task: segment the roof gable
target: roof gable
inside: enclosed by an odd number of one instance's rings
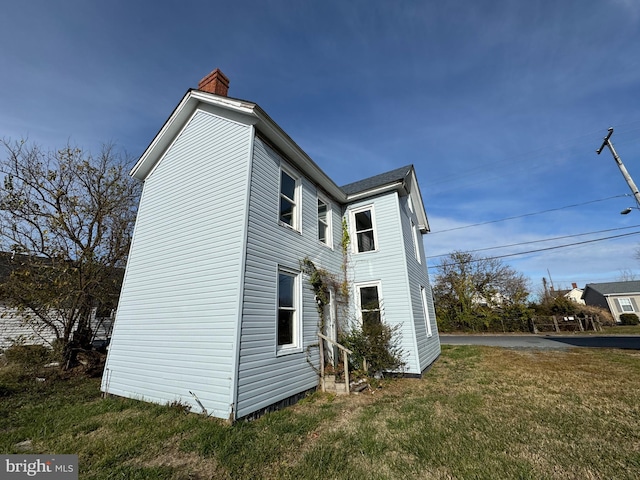
[[[391,171],[377,175],[358,181],[339,187],[347,194],[351,195],[359,193],[396,183],[403,182],[413,167],[411,164]]]

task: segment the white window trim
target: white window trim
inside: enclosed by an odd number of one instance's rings
[[[428,308],[428,305],[426,293],[426,289],[424,286],[420,286],[423,309],[425,321],[427,332],[427,337],[432,337],[433,335],[430,319]]]
[[[322,202],[327,205],[327,231],[326,233],[327,239],[326,243],[322,241],[318,238],[319,242],[329,248],[333,249],[333,221],[332,217],[333,211],[332,205],[328,198],[318,192],[317,196],[317,200]],[[318,219],[317,219],[319,224],[319,217]],[[318,233],[317,233],[316,237],[318,237]]]
[[[379,251],[379,245],[377,233],[377,229],[375,209],[373,204],[368,205],[352,209],[349,212],[350,232],[352,248],[352,252],[355,254],[360,255],[372,253]],[[358,245],[356,227],[355,215],[367,210],[371,210],[371,215],[373,234],[375,249],[364,252],[358,252]]]
[[[422,264],[421,255],[421,251],[419,247],[419,240],[416,223],[412,219],[410,220],[411,226],[415,254],[416,260],[417,258],[418,263]]]
[[[355,304],[357,309],[356,313],[356,317],[361,327],[363,326],[361,299],[360,289],[368,287],[375,287],[377,288],[381,322],[384,323],[384,314],[382,289],[381,285],[381,281],[375,281],[371,282],[360,283],[354,284],[355,298]]]
[[[275,321],[275,335],[276,355],[278,356],[302,352],[302,346],[301,335],[302,333],[302,308],[301,277],[301,272],[282,266],[278,266],[276,275],[276,298]],[[293,344],[278,345],[278,317],[280,305],[279,304],[279,275],[282,273],[294,277],[294,293],[293,302],[294,306],[293,331],[292,336],[293,340]]]
[[[281,163],[279,171],[278,182],[279,186],[278,191],[278,195],[277,220],[280,225],[298,232],[301,232],[301,223],[300,219],[301,211],[301,191],[302,189],[300,175],[286,165],[282,164]],[[281,220],[280,202],[283,195],[282,190],[282,171],[295,180],[294,196],[293,200],[294,204],[292,220],[293,218],[293,225],[289,225]]]
[[[630,298],[626,297],[622,298],[618,298],[619,303],[621,311],[621,313],[633,313],[636,311],[635,310],[632,303]],[[625,310],[624,306],[628,306],[631,310]],[[625,303],[625,305],[623,305],[623,300]]]

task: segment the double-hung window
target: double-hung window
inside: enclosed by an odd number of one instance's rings
[[[281,224],[287,225],[294,229],[299,230],[298,221],[298,185],[299,181],[293,174],[281,169],[280,180],[280,194],[279,217]]]
[[[330,247],[332,246],[331,237],[331,210],[329,202],[323,198],[318,197],[317,202],[318,228],[318,240],[324,244]]]
[[[381,299],[379,285],[380,284],[376,283],[375,284],[357,285],[356,289],[359,312],[363,328],[375,326],[380,324],[382,320],[381,305]]]
[[[423,309],[424,316],[426,324],[427,336],[430,337],[433,335],[432,330],[429,314],[427,296],[425,287],[420,286]]]
[[[278,350],[297,347],[298,343],[300,314],[299,309],[299,273],[281,268],[278,271],[278,285],[277,292],[278,300],[277,323],[277,346]]]
[[[619,298],[618,300],[620,307],[621,311],[625,313],[631,312],[635,312],[634,307],[630,298]]]
[[[367,207],[351,211],[352,230],[356,238],[354,245],[357,254],[377,250],[377,243],[376,238],[374,212],[373,207]]]

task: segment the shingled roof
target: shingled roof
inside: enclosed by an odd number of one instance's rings
[[[619,282],[597,283],[591,283],[586,285],[585,289],[590,288],[603,295],[621,294],[640,293],[640,281],[623,281]]]
[[[348,195],[350,195],[403,181],[412,169],[413,165],[407,165],[388,172],[377,175],[339,187]]]

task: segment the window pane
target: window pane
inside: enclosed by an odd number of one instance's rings
[[[378,291],[377,287],[361,287],[360,290],[360,294],[361,306],[362,310],[375,310],[379,309]]]
[[[355,214],[356,227],[356,231],[368,230],[373,228],[371,214],[371,210],[366,210],[368,211],[360,212]]]
[[[371,231],[359,233],[357,235],[358,252],[365,252],[375,250],[374,237],[372,229]]]
[[[320,221],[318,223],[318,238],[321,242],[326,243],[327,226]]]
[[[362,316],[363,324],[364,326],[368,326],[377,325],[381,323],[380,315],[380,311],[369,311],[365,312],[362,312]]]
[[[294,292],[294,277],[289,275],[283,274],[279,274],[278,295],[279,295],[278,306],[279,308],[286,307],[293,308]]]
[[[283,171],[281,173],[281,193],[283,194],[291,200],[295,200],[295,180],[289,175]]]
[[[326,224],[327,212],[327,205],[323,202],[320,200],[318,200],[318,220],[323,220]]]
[[[289,201],[283,197],[281,197],[280,204],[280,220],[284,223],[289,224],[287,225],[293,226],[293,211],[294,205]]]
[[[294,312],[290,310],[278,310],[278,324],[277,339],[278,345],[288,345],[293,343],[293,326]]]

